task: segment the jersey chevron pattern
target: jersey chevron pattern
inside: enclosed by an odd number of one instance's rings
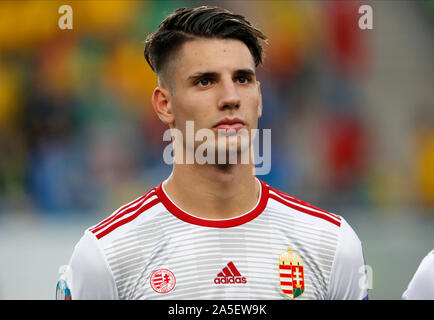
[[[260,196],[254,208],[248,212],[235,218],[219,220],[203,219],[185,212],[170,199],[164,188],[165,181],[142,196],[120,208],[103,221],[87,229],[75,247],[67,269],[59,280],[66,282],[72,299],[292,299],[364,299],[367,295],[367,286],[360,282],[363,277],[360,271],[364,264],[361,242],[344,218],[320,209],[277,190],[261,180],[255,179],[260,185]]]

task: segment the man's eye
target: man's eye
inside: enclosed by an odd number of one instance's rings
[[[237,79],[239,83],[244,84],[249,83],[250,81],[250,79],[246,77],[238,77]]]
[[[211,80],[209,79],[201,79],[197,81],[196,85],[202,86],[203,87],[207,86],[211,84]]]

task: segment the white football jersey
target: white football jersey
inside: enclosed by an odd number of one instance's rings
[[[426,255],[420,264],[408,286],[407,290],[403,294],[402,298],[408,300],[434,300],[434,250]]]
[[[256,179],[260,186],[260,196],[254,208],[248,212],[235,218],[215,220],[193,216],[176,205],[169,197],[164,188],[165,181],[142,196],[122,207],[100,223],[86,230],[75,248],[67,268],[60,278],[57,291],[57,298],[84,299],[208,299],[212,300],[273,299],[367,299],[368,288],[361,242],[351,227],[342,217],[322,210],[275,189],[266,183]]]

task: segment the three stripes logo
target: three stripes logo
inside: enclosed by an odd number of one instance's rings
[[[240,273],[233,263],[232,261],[227,264],[227,266],[223,268],[221,272],[217,274],[217,276],[214,280],[215,285],[216,284],[246,284],[247,282],[246,278],[240,274]]]

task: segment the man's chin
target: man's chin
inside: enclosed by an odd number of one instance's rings
[[[220,165],[231,164],[247,164],[249,161],[249,146],[245,147],[241,146],[241,144],[236,144],[234,145],[230,145],[226,147],[222,148],[217,148],[215,152],[216,158],[216,164],[222,164]]]

